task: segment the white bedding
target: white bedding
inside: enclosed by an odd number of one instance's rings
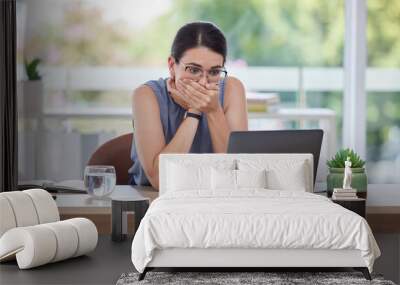
[[[132,244],[132,261],[136,269],[141,273],[152,258],[155,249],[175,248],[256,248],[325,249],[358,249],[371,273],[375,258],[380,257],[380,251],[365,219],[319,195],[296,191],[285,191],[258,189],[249,189],[238,191],[227,191],[219,191],[217,197],[213,194],[208,196],[204,191],[200,197],[197,191],[173,192],[165,194],[153,201],[138,229]]]

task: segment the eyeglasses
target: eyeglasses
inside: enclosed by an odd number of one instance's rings
[[[192,78],[196,80],[200,80],[204,75],[205,71],[207,75],[207,79],[211,82],[215,82],[225,78],[227,75],[227,71],[223,68],[213,68],[209,70],[204,70],[200,67],[192,64],[188,64],[182,63],[184,67],[185,73]]]

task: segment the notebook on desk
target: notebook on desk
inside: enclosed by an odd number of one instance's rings
[[[83,181],[79,180],[67,180],[59,182],[55,182],[50,180],[30,180],[28,181],[21,181],[18,185],[18,190],[24,190],[28,189],[37,188],[43,189],[51,193],[67,193],[86,194],[87,192],[85,189]]]

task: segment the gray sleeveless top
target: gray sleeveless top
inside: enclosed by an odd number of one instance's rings
[[[157,98],[160,111],[160,118],[166,143],[167,144],[170,142],[184,118],[185,109],[173,101],[172,97],[168,93],[166,83],[166,79],[161,78],[158,80],[152,80],[144,83],[152,89]],[[202,116],[189,153],[213,153],[213,149],[206,116]],[[150,185],[150,183],[146,176],[139,160],[134,140],[132,142],[131,157],[133,164],[129,171],[129,183],[132,185]],[[220,90],[219,99],[222,107],[224,103],[224,99],[225,79],[220,82]]]

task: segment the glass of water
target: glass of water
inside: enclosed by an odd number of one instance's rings
[[[86,166],[84,174],[84,185],[88,194],[97,197],[102,197],[111,194],[115,187],[116,183],[116,175],[114,166],[93,165],[91,166]]]

